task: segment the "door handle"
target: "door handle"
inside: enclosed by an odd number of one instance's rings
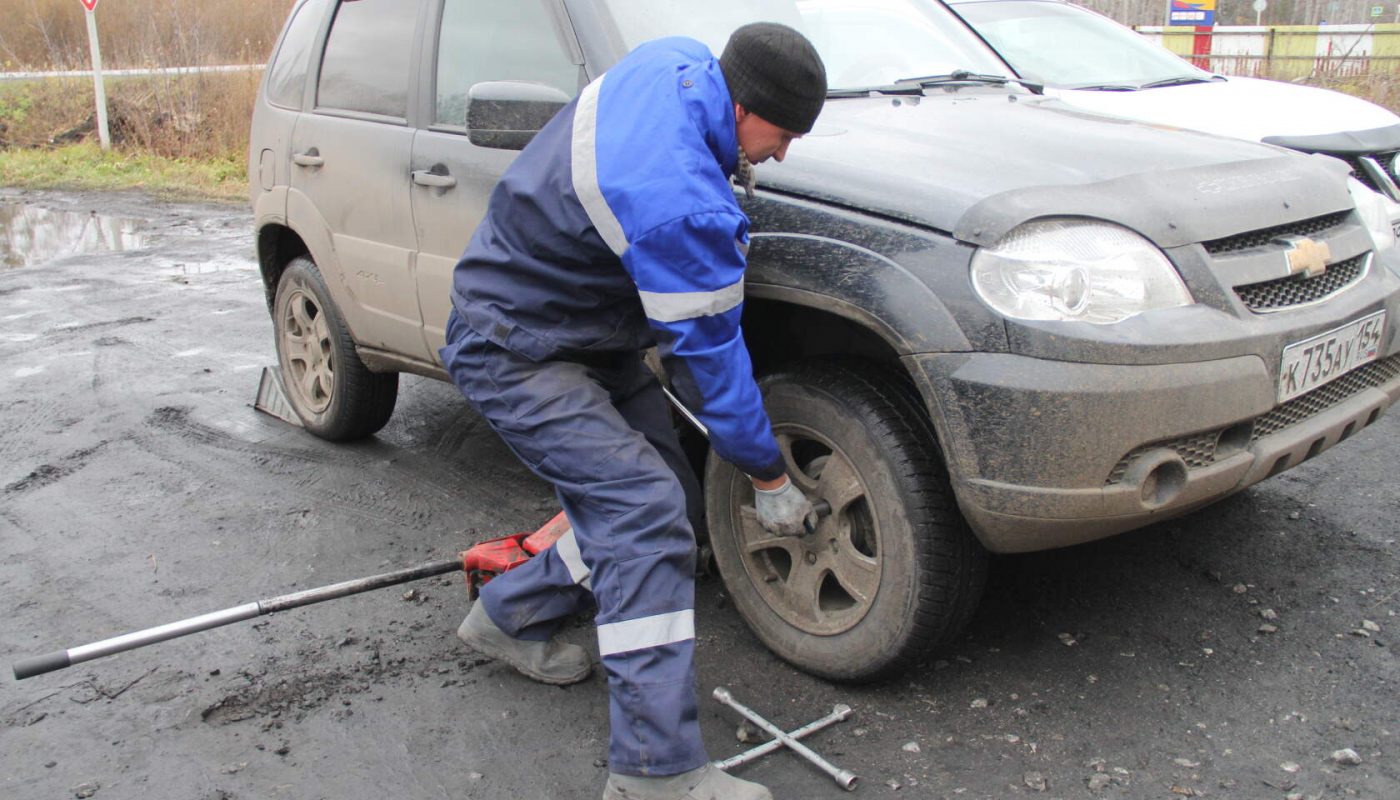
[[[324,161],[316,148],[312,148],[304,153],[297,153],[292,155],[292,160],[294,164],[304,167],[323,167]]]
[[[440,174],[427,170],[416,170],[411,173],[413,183],[423,186],[446,189],[456,186],[456,179],[452,176],[448,174]]]

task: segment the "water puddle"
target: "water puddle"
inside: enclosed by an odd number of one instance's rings
[[[25,204],[0,204],[0,268],[10,269],[41,264],[63,257],[79,254],[136,250],[146,246],[148,236],[139,231],[141,220],[103,215],[94,212],[82,213],[56,210]]]
[[[196,263],[179,263],[175,265],[179,269],[181,274],[186,276],[195,275],[205,275],[229,272],[242,272],[253,271],[257,269],[257,265],[247,259],[228,259]]]

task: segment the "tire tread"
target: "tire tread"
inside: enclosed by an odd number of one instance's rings
[[[822,359],[797,363],[762,379],[765,388],[779,383],[799,386],[802,391],[826,397],[824,403],[847,411],[861,426],[881,453],[912,531],[914,582],[903,620],[878,624],[900,626],[893,634],[877,636],[882,652],[865,654],[858,663],[793,663],[827,679],[850,682],[874,682],[891,678],[913,667],[934,649],[952,642],[969,622],[979,602],[985,582],[988,557],[960,513],[933,426],[911,381],[898,369],[845,359]]]
[[[866,680],[887,679],[912,667],[932,650],[950,643],[966,627],[979,603],[987,572],[987,553],[976,540],[958,510],[932,424],[928,420],[913,384],[896,370],[841,360],[808,362],[789,374],[793,378],[810,380],[839,394],[846,403],[862,411],[864,419],[876,421],[869,429],[892,452],[901,455],[890,462],[900,480],[906,484],[906,497],[927,499],[922,503],[906,503],[905,510],[916,535],[919,589],[911,626],[914,632],[900,652],[893,653],[884,667],[861,677]]]
[[[336,338],[335,351],[342,357],[336,367],[337,380],[327,419],[320,423],[308,419],[297,410],[308,430],[320,438],[335,442],[350,442],[368,437],[382,429],[391,417],[397,400],[398,373],[373,373],[359,357],[356,345],[326,287],[324,278],[316,264],[308,256],[299,256],[291,261],[282,274],[278,287],[298,274],[304,275],[318,296],[323,314],[328,318],[331,333]],[[274,318],[274,329],[279,324]]]

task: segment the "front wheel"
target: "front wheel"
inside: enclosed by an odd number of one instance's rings
[[[711,453],[706,470],[707,511],[715,559],[736,606],[755,634],[776,654],[807,672],[838,681],[872,681],[895,675],[962,630],[980,598],[988,559],[958,511],[933,432],[904,376],[867,366],[836,362],[807,364],[762,380],[767,409],[790,476],[813,501],[824,500],[832,507],[811,535],[786,538],[767,533],[756,521],[750,479]]]
[[[398,373],[373,373],[361,362],[352,339],[314,261],[301,256],[288,264],[279,280],[273,308],[273,318],[279,362],[288,400],[308,431],[329,441],[351,441],[372,435],[386,425],[397,401]]]

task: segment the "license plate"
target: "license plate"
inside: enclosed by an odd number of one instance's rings
[[[1385,322],[1385,312],[1381,311],[1336,329],[1287,346],[1282,356],[1278,397],[1279,402],[1284,402],[1325,384],[1356,368],[1377,358]]]

